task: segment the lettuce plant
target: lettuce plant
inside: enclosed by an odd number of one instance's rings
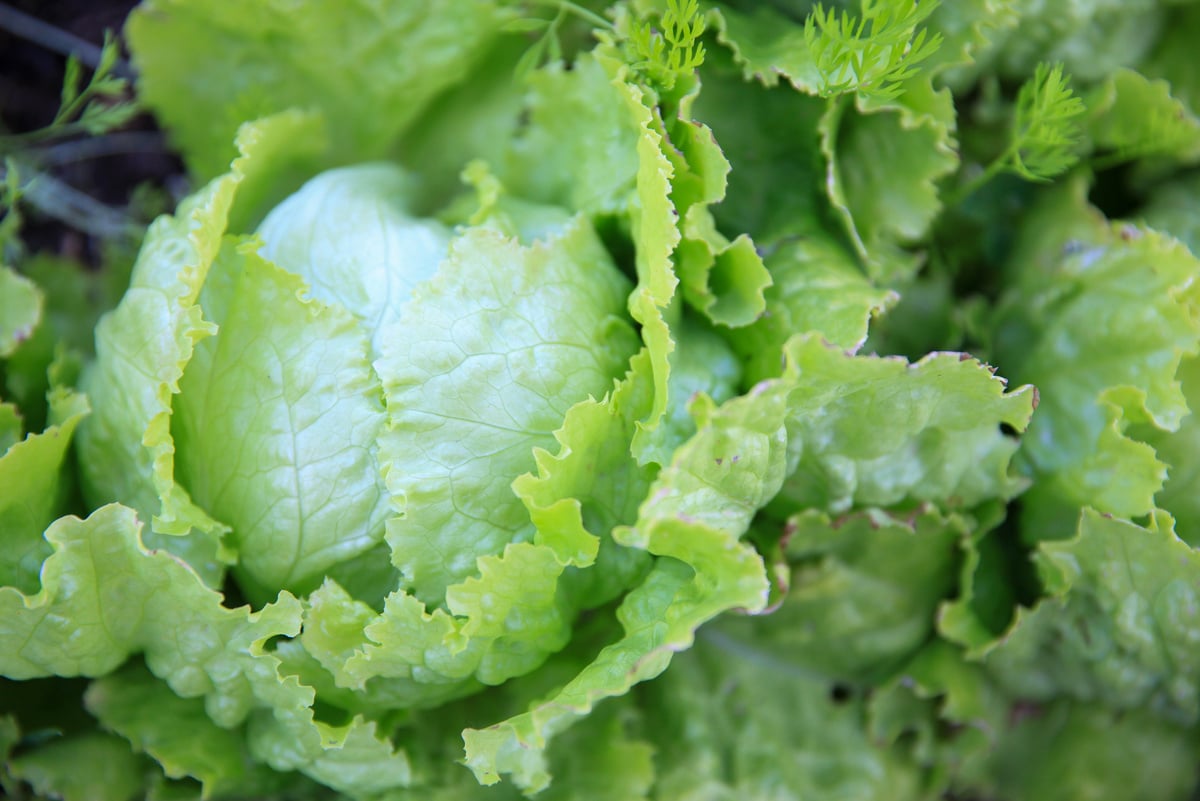
[[[686,799],[1187,798],[1195,786],[1200,700],[1195,429],[1200,324],[1195,219],[1200,128],[1186,36],[1200,29],[1195,3],[1083,1],[1062,9],[1023,0],[808,2],[519,2],[228,4],[197,0],[146,0],[127,24],[141,95],[181,150],[197,188],[147,232],[121,302],[95,326],[95,356],[79,357],[41,312],[59,301],[10,269],[0,273],[0,352],[7,403],[0,405],[0,699],[0,780],[10,793],[54,797],[455,799],[492,798]],[[81,787],[71,764],[107,771],[103,791]]]

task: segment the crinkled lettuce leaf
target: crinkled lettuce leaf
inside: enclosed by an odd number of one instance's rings
[[[783,792],[795,797],[875,799],[932,799],[939,794],[903,749],[882,747],[866,733],[864,697],[807,672],[792,660],[799,652],[760,649],[755,638],[716,622],[698,632],[696,645],[675,659],[670,670],[637,694],[645,740],[655,747],[656,798],[676,800],[694,798],[765,801]],[[767,617],[756,634],[770,631],[772,618]],[[785,633],[789,626],[781,621],[778,630]]]
[[[1045,800],[1065,797],[1118,801],[1129,796],[1178,800],[1188,798],[1195,781],[1194,756],[1195,736],[1178,725],[1142,710],[1113,710],[1100,705],[1060,699],[1046,704],[1006,695],[979,665],[964,660],[962,652],[942,641],[934,641],[870,700],[868,725],[875,742],[892,747],[908,742],[914,759],[933,775],[932,783],[948,786],[953,796]]]
[[[945,509],[966,509],[991,499],[1012,497],[1026,485],[1008,465],[1019,443],[1001,429],[1023,432],[1033,412],[1035,393],[1029,385],[1012,391],[984,365],[962,354],[933,354],[912,365],[898,357],[851,356],[810,334],[793,339],[786,349],[799,377],[789,399],[790,446],[798,465],[788,478],[776,504],[786,509],[815,508],[836,514],[863,507],[911,507],[915,502],[930,501]]]
[[[32,336],[35,328],[41,319],[44,300],[41,293],[32,281],[6,266],[0,266],[0,358],[6,358],[12,355],[21,344]]]
[[[830,343],[851,352],[857,351],[867,338],[868,327],[874,318],[898,301],[895,291],[874,286],[861,271],[854,255],[827,233],[813,234],[782,243],[766,256],[765,263],[774,281],[765,293],[765,313],[750,326],[731,332],[729,337],[745,366],[747,384],[781,374],[784,364],[784,346],[795,333],[814,332]]]
[[[955,589],[961,542],[974,522],[954,515],[944,517],[930,507],[904,515],[872,510],[833,517],[813,509],[800,512],[787,519],[782,543],[790,585],[777,610],[761,618],[730,619],[720,629],[766,656],[790,663],[796,671],[858,685],[874,683],[888,676],[917,652],[932,633],[939,603]]]
[[[1063,696],[1116,709],[1141,709],[1186,726],[1200,719],[1200,694],[1197,690],[1200,667],[1192,645],[1200,628],[1200,610],[1195,591],[1200,555],[1175,535],[1170,516],[1158,511],[1146,527],[1084,509],[1074,538],[1040,544],[1034,557],[1046,596],[1032,609],[1022,609],[1004,637],[976,651],[991,673],[1014,696],[1042,702]]]
[[[140,74],[139,95],[168,128],[194,174],[205,181],[222,173],[236,153],[231,144],[241,123],[293,108],[318,109],[329,122],[332,149],[324,166],[384,156],[398,136],[419,121],[423,112],[440,93],[464,79],[505,18],[499,6],[489,0],[458,0],[429,8],[407,4],[388,5],[327,3],[305,7],[302,13],[284,3],[233,5],[202,0],[167,0],[141,5],[128,21],[127,32]]]
[[[920,239],[929,229],[942,206],[936,182],[954,171],[960,162],[955,147],[955,116],[952,96],[947,89],[935,90],[928,77],[910,79],[896,98],[884,100],[856,97],[853,103],[844,98],[832,100],[820,123],[821,149],[826,158],[825,187],[855,249],[873,279],[888,284],[911,276],[920,265],[920,256],[905,251],[904,246]]]
[[[1200,158],[1200,121],[1185,103],[1173,96],[1171,84],[1164,80],[1151,80],[1131,69],[1121,69],[1112,73],[1088,94],[1088,116],[1085,127],[1091,146],[1102,154],[1100,158],[1110,161],[1154,158],[1160,164],[1184,165],[1196,163]]]
[[[1200,323],[1196,316],[1196,277],[1200,263],[1178,240],[1129,223],[1109,222],[1085,201],[1086,178],[1079,176],[1049,191],[1030,212],[1010,259],[1011,285],[995,312],[994,357],[1016,379],[1037,384],[1041,399],[1038,413],[1022,443],[1021,459],[1036,483],[1025,499],[1026,536],[1033,540],[1070,537],[1077,509],[1087,504],[1101,511],[1128,516],[1148,514],[1165,477],[1165,467],[1149,446],[1126,435],[1128,424],[1142,423],[1164,431],[1175,431],[1189,411],[1176,375],[1183,359],[1200,349]]]

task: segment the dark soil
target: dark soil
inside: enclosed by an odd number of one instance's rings
[[[61,51],[72,36],[99,47],[107,30],[119,36],[135,0],[17,0],[0,4],[0,133],[20,133],[40,129],[50,122],[58,111],[67,57]],[[48,142],[24,155],[49,159],[40,168],[70,186],[111,207],[124,210],[143,223],[148,212],[158,212],[170,205],[167,198],[148,204],[145,199],[147,187],[160,188],[180,183],[184,168],[166,146],[152,119],[144,113],[120,130],[79,145],[86,137]],[[97,263],[101,243],[63,222],[23,206],[22,239],[31,251],[48,250]],[[63,35],[58,43],[38,41],[39,37],[9,30],[12,10],[49,24]],[[132,67],[126,65],[127,77],[132,77]]]

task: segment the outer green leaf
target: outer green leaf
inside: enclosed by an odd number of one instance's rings
[[[596,53],[597,60],[610,75],[637,127],[638,170],[635,181],[636,198],[631,211],[631,230],[635,246],[636,285],[628,300],[628,312],[641,327],[641,335],[650,355],[655,388],[654,404],[649,415],[641,422],[633,441],[633,451],[640,463],[666,461],[660,441],[654,433],[667,409],[668,397],[669,356],[674,346],[665,314],[673,299],[678,281],[670,257],[681,238],[676,221],[678,213],[671,199],[673,166],[664,153],[662,120],[647,89],[630,82],[634,79],[615,46],[606,43]]]
[[[819,147],[818,122],[825,109],[825,102],[782,87],[767,89],[757,83],[743,83],[721,50],[713,50],[701,72],[702,88],[692,107],[693,117],[712,128],[723,155],[731,165],[725,201],[712,209],[719,228],[732,235],[747,232],[760,247],[773,247],[782,238],[799,233],[809,234],[821,225],[828,206],[823,189],[825,166]]]
[[[892,679],[875,690],[870,700],[868,732],[876,743],[891,744],[906,740],[911,743],[913,755],[942,782],[967,784],[961,777],[992,752],[1014,710],[1012,702],[990,680],[981,666],[964,660],[962,652],[942,639],[934,638]]]
[[[1014,544],[1012,530],[980,527],[966,543],[966,557],[962,562],[960,584],[957,597],[943,604],[938,617],[938,631],[945,638],[970,650],[982,648],[993,642],[1007,630],[1017,609],[1020,596],[1029,590],[1031,569],[1026,566],[1027,555]]]
[[[1175,531],[1182,539],[1194,547],[1200,543],[1200,458],[1200,417],[1194,412],[1182,420],[1179,429],[1174,432],[1166,432],[1147,426],[1135,427],[1131,433],[1143,439],[1155,449],[1157,457],[1167,465],[1167,479],[1161,492],[1155,496],[1156,503],[1172,515],[1176,522]],[[1193,357],[1183,362],[1178,373],[1189,408],[1200,410],[1200,359]]]
[[[16,405],[9,403],[0,403],[0,453],[5,453],[14,445],[22,440],[24,435],[23,421],[19,410]]]
[[[760,316],[764,309],[763,291],[772,281],[749,237],[744,232],[731,241],[718,231],[710,206],[725,199],[730,165],[707,126],[690,118],[692,104],[696,98],[695,91],[681,100],[679,117],[669,122],[665,143],[671,144],[666,151],[675,168],[672,197],[682,218],[681,232],[683,236],[675,255],[684,297],[714,323],[732,327],[748,325]]]
[[[660,557],[643,583],[627,595],[618,612],[625,635],[601,651],[596,660],[558,691],[525,713],[485,729],[466,731],[467,763],[484,784],[497,781],[500,773],[510,773],[516,785],[533,792],[550,782],[544,751],[548,739],[592,709],[601,699],[626,693],[633,685],[664,671],[673,652],[690,647],[696,627],[720,612],[736,607],[758,612],[766,605],[767,582],[761,557],[738,539],[746,532],[753,514],[777,492],[787,468],[786,399],[789,381],[761,384],[754,392],[717,407],[702,397],[692,402],[698,433],[677,450],[671,464],[659,475],[642,505],[635,526],[614,531],[614,538],[623,545],[647,550]]]
[[[1155,449],[1157,457],[1167,465],[1167,480],[1161,492],[1155,496],[1156,504],[1171,513],[1176,521],[1176,533],[1193,546],[1200,542],[1200,494],[1197,483],[1200,479],[1200,464],[1195,457],[1200,451],[1200,419],[1195,412],[1200,409],[1200,360],[1190,356],[1182,362],[1176,377],[1180,380],[1185,400],[1192,413],[1182,419],[1177,431],[1170,432],[1146,425],[1132,426],[1130,435],[1146,442]],[[1200,183],[1194,176],[1169,183],[1157,189],[1150,203],[1144,207],[1140,216],[1150,227],[1169,233],[1184,242],[1194,255],[1200,253],[1200,217],[1194,211],[1200,201]]]
[[[119,307],[104,317],[96,331],[96,362],[84,379],[84,388],[96,405],[96,413],[78,435],[84,492],[93,506],[118,498],[137,508],[145,519],[155,519],[157,530],[183,536],[195,526],[209,537],[174,544],[192,555],[213,584],[220,580],[221,568],[216,563],[216,545],[210,541],[224,529],[196,506],[174,479],[174,445],[170,436],[170,405],[195,344],[214,331],[197,306],[198,294],[220,247],[230,206],[249,160],[247,152],[229,172],[186,200],[174,217],[159,217],[147,233],[127,292]],[[240,145],[270,150],[272,125],[262,130],[246,128]]]
[[[746,366],[746,384],[781,374],[784,366],[784,345],[795,333],[814,332],[830,343],[851,352],[856,351],[866,339],[868,325],[875,316],[895,303],[898,298],[895,292],[874,287],[862,273],[853,255],[826,235],[816,234],[781,245],[765,260],[774,282],[766,292],[766,314],[752,325],[729,336]]]
[[[1200,9],[1195,4],[1181,3],[1166,9],[1166,18],[1159,38],[1148,58],[1138,66],[1139,71],[1150,78],[1166,80],[1170,84],[1172,94],[1180,99],[1193,111],[1200,109],[1200,77],[1193,68],[1194,59],[1193,44],[1200,33]]]
[[[637,693],[647,740],[656,747],[656,798],[762,801],[780,798],[841,798],[868,801],[895,801],[937,798],[940,787],[931,786],[901,748],[888,748],[871,739],[865,727],[865,703],[856,693],[846,697],[831,691],[831,681],[806,672],[802,651],[758,647],[760,642],[735,620],[724,619],[699,630],[694,647],[676,657],[668,671]],[[754,633],[774,642],[787,637],[791,622],[767,616],[753,624]]]
[[[964,88],[977,70],[973,68],[980,53],[985,51],[992,41],[1005,35],[1007,30],[1018,22],[1017,7],[1019,0],[952,0],[938,3],[925,24],[925,28],[942,36],[942,45],[923,66],[926,71],[938,73],[938,82],[948,84],[956,89]]]
[[[1161,799],[1165,801],[1184,801],[1191,798],[1195,783],[1195,750],[1197,742],[1194,734],[1137,709],[1116,713],[1097,705],[1059,703],[1046,707],[1037,707],[1017,716],[985,761],[956,783],[963,794],[1037,801],[1054,801],[1065,798],[1093,799],[1097,801],[1123,801],[1130,798]]]
[[[788,480],[782,496],[790,503],[839,513],[855,507],[909,505],[916,501],[931,501],[946,509],[971,507],[992,498],[1011,498],[1024,484],[1009,472],[1009,462],[1018,444],[999,429],[1005,424],[1018,432],[1025,429],[1033,410],[1035,394],[1030,386],[1006,394],[1004,380],[996,378],[985,365],[959,354],[934,354],[912,365],[900,358],[854,357],[827,345],[811,334],[790,341],[787,352],[801,378],[789,399],[792,448],[800,462],[796,471]]]
[[[56,388],[50,397],[51,425],[45,432],[30,435],[12,445],[0,457],[0,514],[0,586],[14,587],[26,592],[37,591],[41,565],[50,552],[50,546],[43,537],[44,530],[61,513],[64,496],[71,482],[64,474],[64,462],[76,426],[90,411],[85,396],[63,388]]]
[[[953,797],[1023,799],[1034,801],[1074,798],[1116,801],[1130,797],[1181,800],[1189,797],[1195,783],[1195,735],[1142,710],[1113,711],[1100,705],[1058,701],[1044,705],[1004,694],[978,665],[964,662],[959,651],[937,640],[916,658],[897,680],[872,698],[872,733],[876,742],[912,742],[915,757],[950,784]]]
[[[585,726],[577,726],[563,736],[552,755],[557,780],[542,796],[550,801],[570,801],[581,796],[598,801],[635,801],[639,799],[651,799],[656,777],[654,763],[655,750],[649,742],[629,737],[619,712],[615,715],[599,714]]]
[[[617,526],[632,523],[654,477],[654,469],[636,464],[628,448],[638,421],[644,419],[653,402],[649,354],[643,349],[632,361],[629,373],[607,399],[583,401],[570,409],[555,436],[559,447],[555,454],[538,448],[534,454],[537,464],[536,474],[525,474],[513,482],[513,489],[525,504],[542,542],[579,542],[580,552],[571,559],[577,566],[595,558],[596,568],[566,573],[561,581],[573,608],[586,609],[609,602],[634,583],[647,568],[650,560],[645,553],[617,546],[609,533]],[[688,371],[676,369],[671,374],[677,381],[688,376]]]
[[[501,37],[478,59],[473,70],[464,81],[438,96],[420,116],[420,122],[407,129],[394,149],[398,160],[421,176],[424,202],[420,211],[430,211],[438,208],[461,190],[461,172],[471,159],[481,160],[498,169],[504,164],[517,136],[528,98],[528,84],[515,79],[514,71],[522,55],[529,51],[529,42],[523,37]]]
[[[182,698],[140,666],[132,666],[97,680],[88,689],[85,698],[87,708],[108,729],[121,735],[139,751],[151,755],[169,778],[192,777],[201,783],[203,798],[225,795],[264,795],[282,788],[288,780],[250,761],[243,730],[219,728],[208,716],[200,699]]]
[[[821,76],[805,39],[804,26],[794,22],[766,4],[755,4],[753,13],[748,14],[737,10],[724,3],[717,3],[710,15],[719,42],[732,50],[735,60],[741,67],[746,80],[756,80],[768,87],[777,86],[782,77],[795,88],[807,94],[816,94],[821,84]]]
[[[1048,597],[1032,609],[1022,609],[1010,631],[1000,640],[977,652],[1010,693],[1038,701],[1061,695],[1124,710],[1148,710],[1189,726],[1200,718],[1200,659],[1194,645],[1200,635],[1200,601],[1197,597],[1200,556],[1173,534],[1171,517],[1158,511],[1146,528],[1085,509],[1073,540],[1041,543],[1035,559]]]
[[[174,445],[170,431],[172,398],[197,342],[213,333],[212,323],[204,320],[197,301],[209,269],[219,251],[229,212],[241,182],[255,186],[286,165],[295,147],[290,137],[309,131],[310,119],[296,114],[285,114],[244,127],[237,142],[244,155],[233,163],[231,170],[189,198],[173,217],[162,217],[151,225],[135,266],[129,289],[118,308],[104,318],[97,329],[97,358],[83,382],[96,411],[79,433],[83,490],[93,506],[119,498],[137,509],[154,527],[146,536],[153,545],[181,552],[212,584],[218,584],[226,554],[219,552],[218,539],[226,528],[196,506],[174,477]]]
[[[869,334],[862,346],[863,351],[887,355],[902,355],[914,360],[934,350],[965,350],[970,348],[975,355],[985,358],[978,342],[971,337],[986,326],[979,321],[989,309],[981,297],[957,298],[952,276],[935,268],[920,274],[912,280],[892,287],[894,294],[883,296],[890,301],[885,307],[887,313],[871,321]],[[969,244],[978,244],[974,239]]]
[[[334,726],[317,722],[315,726],[322,736],[322,751],[304,763],[294,766],[316,781],[341,792],[364,797],[412,784],[412,775],[407,756],[379,738],[381,727],[360,717],[356,717],[346,726]],[[267,761],[274,755],[294,748],[295,727],[280,724],[277,718],[259,719],[267,721],[262,729],[250,729],[256,737],[251,743],[258,757]]]
[[[20,407],[26,429],[32,431],[42,430],[47,424],[46,398],[51,385],[50,372],[57,372],[57,384],[75,384],[76,376],[65,372],[75,371],[76,356],[89,357],[94,353],[94,328],[102,314],[115,306],[126,286],[134,254],[128,251],[136,242],[111,243],[101,255],[102,262],[99,269],[88,269],[73,259],[48,252],[37,253],[22,261],[22,274],[34,282],[43,297],[42,322],[14,353],[10,354],[4,368],[5,395]],[[31,308],[22,301],[22,313],[28,313]]]
[[[559,62],[530,74],[527,107],[530,120],[521,135],[514,140],[501,177],[512,192],[524,198],[593,214],[626,212],[634,196],[639,163],[638,144],[638,121],[627,104],[620,78],[613,74],[613,64],[582,54],[568,70]]]
[[[1162,28],[1165,14],[1164,4],[1155,0],[1081,0],[1064,5],[1044,0],[1016,0],[1018,23],[995,40],[996,46],[980,59],[1005,76],[1021,79],[1032,73],[1038,62],[1063,62],[1067,73],[1082,82],[1098,81],[1122,67],[1133,66],[1144,57],[1154,44]]]
[[[21,734],[16,718],[8,713],[0,717],[0,789],[11,796],[17,794],[18,780],[14,778],[9,770],[9,760],[12,750],[20,740]]]
[[[0,265],[0,358],[6,358],[12,355],[19,345],[30,337],[41,319],[44,301],[42,295],[33,282],[8,267]]]
[[[732,349],[716,331],[700,321],[684,315],[675,329],[679,342],[670,359],[671,371],[668,383],[669,394],[675,400],[668,408],[659,432],[664,453],[671,453],[696,432],[696,423],[690,412],[690,402],[700,394],[722,403],[736,394],[742,379],[742,367]]]
[[[0,633],[0,674],[18,679],[52,675],[101,675],[112,671],[134,653],[142,652],[150,670],[184,698],[203,697],[206,714],[216,725],[229,729],[249,720],[248,740],[251,756],[279,771],[299,770],[345,792],[373,790],[408,782],[408,761],[375,736],[375,725],[357,717],[344,726],[333,726],[313,720],[314,690],[280,674],[280,662],[263,647],[271,638],[293,636],[300,631],[300,602],[287,593],[257,612],[222,607],[220,594],[206,587],[191,568],[164,550],[148,551],[140,542],[138,522],[133,510],[110,504],[84,520],[72,517],[59,518],[45,533],[54,550],[42,568],[42,587],[36,595],[26,595],[10,587],[0,588],[0,614],[10,625]],[[330,768],[349,759],[371,767],[353,773]]]
[[[1123,69],[1113,73],[1088,96],[1089,113],[1086,125],[1087,134],[1094,149],[1100,151],[1100,158],[1107,160],[1128,160],[1146,158],[1166,158],[1173,162],[1188,164],[1200,160],[1200,121],[1185,104],[1173,96],[1171,84],[1163,80],[1153,81],[1130,69]]]
[[[866,261],[871,277],[887,282],[911,275],[920,264],[917,259],[899,249],[925,235],[941,207],[936,182],[958,167],[954,136],[956,123],[952,98],[948,90],[935,91],[927,76],[906,82],[900,95],[892,101],[857,97],[853,106],[845,100],[833,101],[821,122],[821,148],[827,159],[826,187],[833,206],[839,212],[855,250]]]
[[[937,605],[954,589],[960,542],[966,534],[968,522],[958,517],[946,518],[927,508],[906,519],[874,510],[835,519],[811,509],[793,516],[787,524],[785,549],[791,572],[790,588],[779,610],[767,617],[729,621],[721,630],[754,648],[813,674],[856,683],[877,681],[908,660],[932,633]]]
[[[402,3],[384,8],[363,2],[308,5],[300,15],[286,2],[234,6],[211,0],[163,0],[142,5],[130,20],[127,31],[139,73],[140,95],[172,132],[192,171],[204,180],[222,172],[234,153],[229,146],[240,123],[294,107],[323,110],[330,124],[332,163],[367,160],[384,155],[397,136],[412,125],[440,92],[464,79],[501,19],[495,4],[486,0],[456,0],[430,8]]]
[[[58,739],[11,760],[8,765],[12,775],[29,783],[39,796],[67,801],[132,801],[142,794],[146,768],[141,759],[130,750],[129,745],[118,737],[96,732]]]
[[[1140,211],[1138,217],[1150,227],[1171,235],[1182,241],[1194,255],[1200,256],[1200,214],[1196,213],[1200,205],[1200,176],[1184,175],[1178,179],[1157,187],[1149,201]]]
[[[50,675],[100,675],[113,669],[131,654],[144,649],[150,669],[169,676],[176,691],[191,696],[210,693],[209,712],[220,720],[236,722],[246,715],[253,702],[239,676],[270,668],[270,660],[261,660],[261,643],[271,636],[294,633],[299,624],[299,604],[288,594],[258,613],[220,608],[220,595],[202,585],[190,569],[165,552],[148,553],[138,541],[138,522],[132,510],[111,504],[84,520],[73,517],[60,518],[44,534],[54,550],[42,568],[40,591],[28,596],[11,587],[0,588],[0,608],[9,624],[3,635],[2,674],[19,679]]]
[[[1028,506],[1038,518],[1026,536],[1061,538],[1080,506],[1091,505],[1102,511],[1131,516],[1148,513],[1165,472],[1149,447],[1128,438],[1123,431],[1128,422],[1147,423],[1164,430],[1175,430],[1188,410],[1175,375],[1183,358],[1200,350],[1200,325],[1195,306],[1200,263],[1181,244],[1155,232],[1124,223],[1109,224],[1085,203],[1086,184],[1078,179],[1052,191],[1033,209],[1012,257],[1013,285],[997,311],[995,357],[1014,378],[1038,385],[1042,404],[1022,447],[1022,455],[1038,480]]]

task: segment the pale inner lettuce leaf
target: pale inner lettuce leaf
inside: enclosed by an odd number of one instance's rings
[[[382,540],[388,502],[374,451],[385,421],[380,385],[370,366],[367,330],[344,309],[308,299],[305,282],[257,256],[253,240],[239,245],[231,239],[216,260],[199,301],[220,332],[200,343],[185,371],[174,405],[173,429],[177,451],[177,476],[199,504],[233,528],[232,543],[239,551],[237,574],[246,591],[265,600],[284,587],[302,593],[315,589],[329,567],[365,551]]]
[[[415,176],[390,163],[372,163],[325,171],[274,208],[257,230],[264,243],[260,252],[267,260],[304,279],[315,299],[338,304],[353,315],[370,336],[373,357],[381,353],[383,331],[398,320],[401,308],[417,284],[433,276],[446,252],[451,233],[435,220],[414,220],[408,206],[419,193]]]
[[[491,230],[471,229],[452,242],[449,256],[434,279],[419,287],[397,324],[387,331],[383,356],[375,365],[383,381],[389,423],[378,444],[388,487],[401,513],[389,521],[387,538],[407,586],[426,602],[441,603],[447,587],[474,574],[478,556],[499,554],[507,543],[530,539],[534,530],[521,503],[508,487],[514,478],[534,467],[532,448],[549,446],[570,405],[591,396],[602,396],[625,366],[636,344],[621,311],[629,288],[587,223],[580,217],[558,236],[525,247]]]

